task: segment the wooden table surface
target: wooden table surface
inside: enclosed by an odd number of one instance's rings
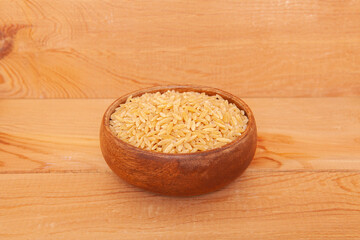
[[[0,239],[276,239],[360,239],[360,1],[290,1],[286,0],[204,1],[170,1],[52,0],[0,0]],[[101,155],[98,136],[100,120],[107,106],[116,98],[130,91],[149,86],[184,83],[205,85],[220,88],[243,98],[253,110],[257,121],[259,137],[257,152],[251,165],[241,177],[221,191],[206,195],[188,198],[174,198],[161,196],[140,190],[125,183],[111,172]]]

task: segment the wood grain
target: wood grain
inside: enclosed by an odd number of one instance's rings
[[[299,1],[277,0],[168,1],[58,0],[0,0],[0,183],[0,239],[266,239],[335,239],[360,239],[360,10],[360,1]],[[111,172],[101,155],[98,134],[102,115],[109,104],[121,95],[140,88],[158,85],[186,83],[218,87],[244,99],[253,111],[257,122],[259,139],[255,158],[246,173],[221,191],[193,198],[169,198],[148,193],[128,185]]]
[[[317,170],[334,170],[338,169],[349,170],[355,169],[360,170],[360,117],[360,98],[284,98],[276,99],[258,98],[245,99],[253,111],[258,127],[258,147],[255,157],[248,171],[267,170],[294,170],[298,169]],[[0,173],[45,172],[100,172],[109,171],[101,154],[98,137],[102,114],[114,99],[82,100],[68,100],[64,99],[54,100],[22,100],[2,100],[0,104]]]
[[[112,173],[9,174],[0,174],[0,181],[7,183],[0,185],[0,237],[6,239],[140,239],[302,239],[341,239],[360,239],[359,221],[360,217],[360,172],[296,172],[247,172],[235,182],[224,189],[215,193],[191,198],[173,198],[154,195],[134,188],[121,181]]]
[[[260,1],[200,1],[193,4],[183,0],[169,2],[159,1],[132,1],[118,2],[98,0],[84,1],[41,0],[13,1],[0,0],[0,98],[115,98],[125,93],[142,87],[163,84],[175,84],[194,83],[221,88],[243,97],[310,97],[333,96],[360,96],[360,14],[360,1],[313,1],[291,2],[283,0]]]

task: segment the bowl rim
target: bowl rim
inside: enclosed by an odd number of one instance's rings
[[[230,93],[223,90],[217,88],[199,85],[183,84],[181,85],[161,85],[153,87],[142,88],[123,95],[111,103],[106,110],[103,116],[102,123],[104,127],[104,130],[108,132],[115,140],[119,144],[138,152],[145,154],[149,154],[161,156],[165,157],[168,156],[176,157],[191,156],[197,156],[206,155],[223,151],[232,147],[239,143],[242,140],[249,135],[250,129],[250,125],[256,126],[255,120],[252,112],[250,108],[243,100],[236,96]],[[220,147],[203,151],[196,152],[192,153],[166,153],[142,149],[122,140],[113,133],[110,128],[110,119],[111,115],[119,105],[126,101],[126,100],[130,95],[134,97],[140,96],[146,93],[154,93],[158,91],[162,92],[166,92],[168,90],[176,90],[187,89],[189,88],[193,89],[189,91],[200,92],[205,92],[207,95],[206,91],[219,95],[230,102],[235,104],[239,109],[244,111],[246,116],[248,117],[248,122],[247,127],[242,134],[232,141]]]

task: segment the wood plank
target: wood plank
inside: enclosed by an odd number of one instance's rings
[[[351,239],[360,239],[359,223],[360,219],[360,172],[248,172],[226,188],[215,193],[191,198],[173,198],[160,196],[145,192],[126,184],[110,173],[8,174],[0,174],[0,181],[7,184],[0,184],[0,237],[8,239],[96,239],[203,239],[207,238],[228,239],[310,239]]]
[[[253,110],[257,121],[259,138],[257,153],[248,171],[269,170],[297,170],[301,169],[316,170],[333,169],[354,170],[360,170],[360,140],[359,136],[360,128],[360,98],[278,98],[274,99],[260,98],[245,99]],[[18,100],[1,100],[0,108],[0,173],[43,172],[103,172],[110,171],[102,157],[99,146],[98,134],[101,117],[107,107],[113,99],[95,99],[91,100],[81,99]]]
[[[50,2],[45,0],[13,1],[0,0],[0,98],[114,98],[124,93],[141,87],[168,84],[194,83],[216,87],[247,97],[279,97],[360,96],[360,14],[360,2],[356,1],[313,1],[291,2],[285,0],[231,1],[212,2],[202,1],[190,4],[183,0],[177,0],[170,3],[162,1],[122,1],[118,2],[98,0],[86,1],[69,1],[55,0]]]

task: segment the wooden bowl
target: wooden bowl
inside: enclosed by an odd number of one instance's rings
[[[242,100],[231,94],[218,89],[208,87],[196,86],[160,86],[156,87],[140,90],[121,97],[111,104],[104,114],[101,125],[100,134],[100,142],[103,155],[110,168],[121,178],[131,184],[147,190],[166,195],[179,196],[186,196],[199,195],[217,190],[228,184],[240,175],[249,165],[255,153],[257,138],[257,131],[254,117],[252,111]],[[109,127],[111,115],[120,104],[125,102],[130,94],[134,97],[139,96],[145,93],[164,92],[168,90],[175,90],[179,92],[193,91],[198,92],[204,92],[209,95],[213,95],[218,94],[229,101],[237,105],[238,108],[244,110],[249,120],[248,125],[244,133],[233,141],[219,148],[195,153],[173,154],[150,151],[141,149],[123,141],[114,135]]]

